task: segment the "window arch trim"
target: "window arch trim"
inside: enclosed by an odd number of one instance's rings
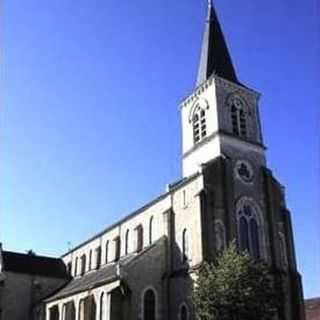
[[[182,311],[184,307],[186,311],[186,318],[185,320],[189,320],[190,318],[190,311],[188,306],[186,302],[182,302],[179,307],[178,319],[180,320],[184,320],[182,317]]]
[[[189,117],[189,122],[192,128],[193,140],[194,144],[196,144],[200,142],[206,137],[208,132],[207,127],[207,111],[209,108],[209,104],[207,100],[205,99],[197,99],[193,105],[190,110]]]
[[[252,236],[250,228],[250,219],[255,219],[257,225],[258,231],[259,250],[260,258],[266,260],[267,258],[265,232],[265,228],[263,215],[262,211],[257,203],[251,198],[247,197],[243,197],[238,200],[236,207],[236,213],[238,236],[238,241],[239,247],[241,242],[240,233],[240,221],[241,217],[245,217],[247,221],[248,225],[249,238],[249,242],[253,242]],[[239,212],[246,206],[251,207],[252,209],[253,216],[249,218],[245,216],[245,213],[239,214]],[[248,244],[251,251],[252,249],[252,244]]]
[[[150,290],[153,292],[155,300],[155,320],[157,320],[159,319],[158,312],[159,308],[158,301],[158,294],[156,289],[152,286],[147,286],[143,291],[141,297],[141,319],[144,320],[148,320],[146,319],[145,318],[145,294]]]
[[[230,114],[232,133],[235,135],[242,138],[247,138],[248,136],[248,105],[244,98],[237,93],[233,93],[228,97],[227,102],[227,104],[229,108],[230,112]]]

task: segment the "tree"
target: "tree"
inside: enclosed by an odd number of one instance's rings
[[[261,262],[254,261],[247,253],[238,253],[236,246],[233,244],[218,257],[216,262],[211,264],[205,263],[200,267],[196,273],[196,279],[194,283],[192,298],[195,308],[197,319],[202,320],[273,320],[280,302],[280,293],[276,291],[274,284],[273,277],[268,267]]]

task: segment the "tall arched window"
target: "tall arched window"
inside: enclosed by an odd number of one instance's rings
[[[257,259],[261,257],[260,251],[259,238],[259,232],[258,225],[256,219],[252,219],[250,220],[250,224],[251,242],[252,242],[251,247],[252,247],[251,249],[253,257],[257,258]]]
[[[231,109],[232,127],[233,133],[238,136],[243,137],[247,137],[247,133],[246,114],[244,104],[244,102],[237,96],[233,96],[230,103],[231,105]]]
[[[194,112],[192,119],[193,130],[194,142],[195,144],[199,142],[204,138],[207,136],[206,114],[206,113],[205,109],[200,108],[200,106],[197,106]]]
[[[153,222],[154,220],[153,215],[150,219],[149,224],[149,244],[151,245],[153,241]]]
[[[144,294],[143,301],[143,320],[156,320],[156,299],[154,291],[152,289],[148,289]]]
[[[187,307],[185,304],[181,304],[183,305],[180,308],[180,317],[179,317],[180,319],[178,320],[188,320],[188,313],[189,315]]]
[[[129,252],[129,230],[127,230],[125,236],[125,254],[126,256]]]
[[[105,263],[107,264],[109,261],[109,240],[107,240],[105,247]]]
[[[80,270],[81,275],[84,275],[86,271],[86,256],[84,253],[81,257],[81,272]]]
[[[143,249],[143,229],[142,225],[140,225],[136,228],[137,244],[137,252],[141,252]]]
[[[247,251],[253,258],[260,259],[262,256],[262,250],[263,230],[260,220],[261,219],[257,210],[253,202],[247,201],[246,200],[239,203],[237,210],[238,232],[239,247],[243,251]]]
[[[92,270],[92,250],[90,250],[89,253],[89,271]]]
[[[114,243],[115,249],[114,247],[115,252],[114,250],[115,256],[114,261],[119,261],[121,254],[121,240],[119,236],[114,239]]]
[[[70,276],[72,273],[72,262],[70,261],[67,265],[67,271]]]
[[[49,309],[49,319],[52,320],[57,320],[61,319],[58,317],[60,317],[59,310],[58,306],[53,306],[53,307]]]
[[[189,261],[190,259],[190,250],[189,245],[190,245],[189,241],[189,237],[187,229],[184,229],[182,236],[182,248],[183,252],[182,253],[182,262],[185,263]]]
[[[78,274],[78,257],[76,257],[75,262],[75,269],[74,273],[76,277]]]
[[[247,219],[243,216],[241,217],[240,218],[240,249],[243,251],[247,250],[248,252],[250,251],[249,240],[249,229]]]
[[[76,317],[75,312],[75,306],[73,301],[70,301],[64,305],[64,320],[76,320],[75,317]]]
[[[79,320],[96,320],[96,304],[95,299],[93,295],[90,295],[80,301],[79,306]]]
[[[101,246],[100,246],[96,248],[95,251],[95,268],[98,269],[101,267]]]

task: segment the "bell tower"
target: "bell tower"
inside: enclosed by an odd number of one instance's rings
[[[197,172],[201,166],[220,156],[227,156],[231,157],[235,154],[245,154],[249,150],[254,153],[260,164],[265,164],[265,158],[258,107],[258,103],[260,95],[239,82],[218,18],[211,0],[209,0],[208,11],[203,38],[198,75],[194,92],[181,103],[183,154],[183,176],[187,177]]]
[[[201,171],[204,184],[204,192],[200,194],[202,215],[202,244],[204,259],[211,261],[229,243],[235,240],[240,251],[247,251],[254,259],[262,260],[270,266],[278,290],[283,293],[281,305],[278,309],[278,320],[304,320],[304,313],[301,277],[297,269],[290,212],[286,205],[284,188],[267,167],[258,106],[260,94],[240,82],[235,69],[216,13],[211,0],[209,0],[208,11],[203,38],[198,75],[194,92],[181,103],[180,108],[182,121],[183,163],[183,177],[187,178]]]

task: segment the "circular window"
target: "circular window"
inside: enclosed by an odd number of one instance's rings
[[[254,172],[252,166],[246,161],[241,160],[237,162],[235,168],[235,175],[242,181],[246,183],[251,183],[253,180],[254,176]]]

